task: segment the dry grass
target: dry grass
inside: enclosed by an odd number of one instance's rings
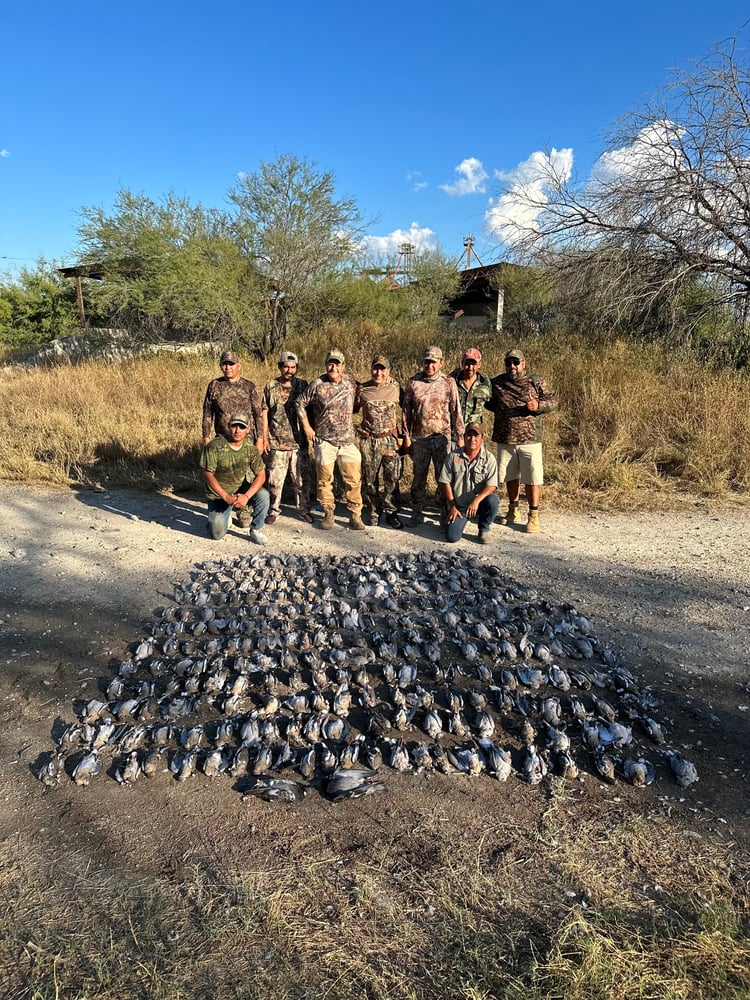
[[[548,500],[562,506],[586,503],[599,507],[653,508],[708,497],[745,502],[750,492],[750,450],[746,445],[750,422],[750,379],[742,372],[712,370],[686,358],[664,355],[655,347],[618,342],[596,347],[580,342],[539,341],[520,345],[528,353],[530,369],[544,374],[560,395],[560,411],[544,419]],[[207,381],[218,373],[214,359],[174,356],[110,364],[89,362],[80,366],[5,372],[0,409],[0,476],[11,481],[188,490],[201,488],[196,466],[199,452],[201,404]],[[346,352],[349,372],[365,378],[373,352],[387,351],[393,359],[393,374],[403,382],[416,368],[424,345],[437,339],[445,349],[448,371],[460,356],[461,345],[422,327],[385,333],[365,321],[355,328],[332,324],[300,343],[289,342],[302,358],[301,374],[312,378],[321,371],[327,346],[335,344]],[[484,371],[492,375],[502,369],[502,357],[509,343],[485,339],[479,343],[484,353]],[[246,362],[243,374],[261,384],[276,373],[274,366]]]

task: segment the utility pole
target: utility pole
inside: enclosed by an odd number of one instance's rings
[[[474,238],[472,233],[469,233],[464,239],[463,243],[466,253],[466,268],[467,270],[471,268],[472,260],[472,256],[475,257],[478,265],[483,267],[483,265],[478,255],[474,249]]]

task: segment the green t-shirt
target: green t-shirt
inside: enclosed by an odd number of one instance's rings
[[[200,462],[201,469],[212,472],[223,489],[230,494],[236,493],[245,481],[250,484],[259,472],[264,471],[264,464],[260,454],[248,436],[239,449],[233,449],[225,437],[217,436],[207,445],[203,446]],[[208,498],[217,499],[217,494],[207,487],[206,492]]]

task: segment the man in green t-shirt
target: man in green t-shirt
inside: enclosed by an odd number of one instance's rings
[[[268,491],[263,486],[266,476],[264,463],[258,449],[247,439],[250,423],[246,413],[235,413],[230,417],[228,436],[218,435],[203,448],[200,463],[206,485],[208,504],[208,525],[211,536],[217,540],[225,536],[229,527],[232,511],[236,512],[240,527],[250,526],[249,538],[257,544],[265,544],[267,539],[262,531],[269,508],[270,499]]]

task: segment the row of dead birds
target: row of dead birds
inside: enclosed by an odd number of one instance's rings
[[[254,783],[249,793],[274,798],[278,773],[295,767],[308,781],[316,773],[326,789],[334,774],[350,774],[328,793],[334,798],[373,793],[349,789],[353,774],[364,771],[363,788],[380,790],[374,776],[382,759],[397,770],[443,770],[507,778],[513,772],[535,785],[550,771],[573,778],[578,772],[573,743],[580,745],[590,769],[609,782],[620,776],[639,786],[654,781],[655,764],[639,752],[633,730],[658,748],[682,788],[698,779],[694,764],[665,746],[665,727],[653,717],[659,703],[595,636],[593,624],[570,605],[554,606],[539,598],[535,591],[460,553],[440,551],[428,554],[365,555],[336,558],[257,556],[209,565],[175,590],[176,603],[164,609],[149,636],[137,643],[107,687],[107,702],[97,699],[78,705],[78,721],[65,728],[38,774],[45,784],[55,785],[66,772],[81,786],[105,769],[103,758],[113,756],[110,772],[124,785],[168,767],[179,781],[199,771],[211,777],[226,773]],[[504,733],[517,743],[517,766],[498,741]],[[423,733],[429,741],[404,742],[407,732]]]

